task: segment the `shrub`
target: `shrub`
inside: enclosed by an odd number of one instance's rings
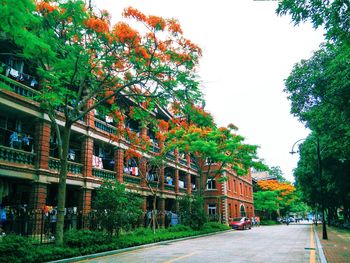
[[[204,224],[202,229],[205,231],[211,231],[209,232],[216,231],[221,231],[230,229],[231,228],[227,226],[227,225],[219,223],[220,222],[209,222]]]
[[[260,225],[275,225],[280,223],[273,220],[262,220],[260,223]]]
[[[64,244],[69,247],[76,248],[78,248],[92,246],[109,243],[113,242],[111,236],[107,234],[100,231],[80,230],[72,230],[67,232],[66,232],[64,236]]]
[[[176,225],[168,228],[169,233],[170,232],[175,232],[190,231],[192,230],[191,227],[180,224],[178,224]]]
[[[24,262],[26,261],[21,261],[31,252],[32,248],[31,240],[27,238],[16,235],[9,235],[4,237],[0,238],[0,262],[8,262],[15,263],[20,262]]]

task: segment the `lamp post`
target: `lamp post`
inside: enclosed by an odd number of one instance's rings
[[[325,215],[324,202],[323,189],[322,170],[322,162],[320,146],[319,138],[317,136],[316,140],[317,141],[308,139],[316,146],[318,163],[318,176],[320,187],[321,208],[322,214],[322,227],[323,233],[322,237],[324,240],[328,239],[326,225]],[[299,139],[293,144],[292,149],[290,153],[291,154],[293,155],[294,154],[298,152],[294,151],[294,148],[297,143],[307,139]]]

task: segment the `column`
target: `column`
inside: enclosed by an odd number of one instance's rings
[[[30,225],[33,234],[43,235],[44,233],[44,220],[43,222],[44,214],[44,206],[46,205],[47,191],[47,185],[43,183],[33,183],[31,190],[29,204],[29,209],[32,209],[34,213],[34,217],[33,224]]]
[[[80,197],[78,211],[78,222],[79,228],[86,229],[88,229],[90,226],[90,218],[88,214],[91,212],[91,204],[92,190],[90,189],[82,188],[80,191]]]
[[[50,145],[51,127],[50,123],[39,120],[39,121],[36,122],[35,127],[35,141],[34,143],[35,151],[37,158],[37,166],[39,169],[43,169],[48,170],[49,168],[49,157]]]
[[[83,176],[86,177],[92,177],[92,165],[93,147],[94,143],[92,138],[90,137],[85,137],[82,142],[81,147],[81,152],[83,168]]]
[[[140,170],[139,175],[141,178],[141,185],[142,187],[146,187],[147,184],[145,179],[146,177],[146,169],[147,169],[146,165],[147,160],[144,158],[143,157],[140,161],[139,159],[140,163]]]
[[[116,179],[121,183],[123,183],[124,165],[124,150],[122,149],[116,149],[114,152],[114,159],[115,163],[114,166],[114,170],[116,173]]]
[[[95,114],[95,111],[93,110],[91,111],[90,111],[86,114],[85,119],[86,125],[89,127],[95,127],[95,121],[94,123],[95,116],[94,118]],[[93,101],[92,99],[87,102],[87,107],[91,107],[93,105]]]
[[[47,184],[41,183],[33,183],[31,191],[30,200],[29,204],[31,209],[38,210],[42,210],[46,204],[47,192]]]

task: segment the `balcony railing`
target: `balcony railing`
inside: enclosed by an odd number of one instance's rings
[[[179,191],[182,193],[187,193],[187,189],[185,188],[179,188]]]
[[[79,163],[69,162],[68,160],[68,165],[67,170],[69,173],[78,174],[82,174],[83,166],[83,165]],[[55,158],[50,157],[49,160],[49,169],[54,170],[55,170],[59,171],[61,168],[60,160]]]
[[[0,75],[0,83],[2,83],[8,86],[14,92],[19,95],[33,99],[34,99],[34,97],[40,94],[39,92],[35,90],[9,78],[1,74]],[[0,84],[0,88],[2,88],[6,89],[7,88]]]
[[[95,118],[94,123],[96,128],[97,128],[104,131],[112,134],[116,134],[117,132],[117,131],[116,127],[115,127],[104,122],[100,120]]]
[[[35,159],[35,154],[33,153],[20,150],[7,147],[3,146],[0,146],[0,160],[16,163],[28,165],[34,165]]]
[[[197,170],[197,166],[193,163],[190,163],[190,167],[195,170]]]
[[[123,179],[125,183],[140,184],[141,178],[134,176],[124,174]]]
[[[150,181],[149,184],[152,188],[155,188],[160,187],[160,183],[159,183],[155,181]]]
[[[175,161],[175,156],[173,152],[167,152],[166,155],[166,157],[174,161]]]
[[[180,164],[187,166],[187,160],[183,159],[180,158],[179,160]]]
[[[116,172],[115,172],[108,170],[96,168],[93,168],[92,170],[92,174],[93,176],[108,180],[115,180],[116,178]]]
[[[175,190],[175,186],[173,185],[164,184],[164,190],[173,191]]]

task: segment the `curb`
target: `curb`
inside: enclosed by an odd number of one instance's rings
[[[86,255],[70,258],[57,260],[55,261],[50,261],[47,263],[67,263],[76,262],[84,260],[92,259],[100,257],[113,255],[136,250],[149,247],[171,243],[181,241],[198,238],[217,234],[224,233],[231,231],[235,231],[231,229],[228,230],[220,231],[209,233],[181,238],[163,241],[137,246],[120,249],[102,252]]]
[[[320,262],[323,263],[327,263],[326,257],[325,257],[321,243],[318,236],[316,228],[313,225],[314,234],[316,242],[317,249],[319,256]]]

